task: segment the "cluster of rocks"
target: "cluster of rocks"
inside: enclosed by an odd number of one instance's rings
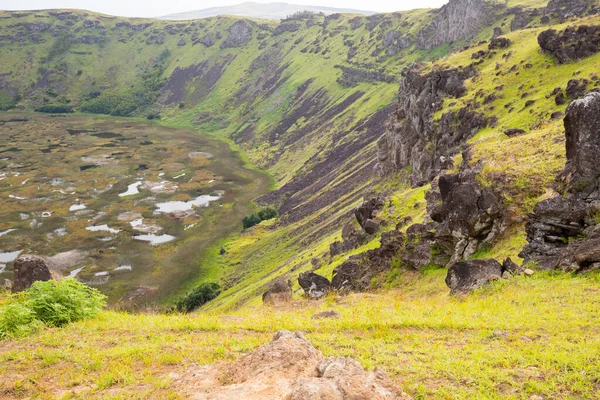
[[[389,174],[410,166],[412,171],[411,180],[413,186],[418,186],[430,181],[442,170],[451,166],[451,157],[458,152],[465,140],[490,123],[489,118],[466,107],[456,112],[450,111],[444,114],[440,121],[433,121],[433,114],[442,108],[444,97],[450,96],[457,98],[461,97],[467,92],[463,82],[477,73],[473,65],[465,68],[436,70],[422,76],[416,68],[410,68],[403,71],[400,86],[398,105],[394,120],[387,132],[378,141],[378,167],[382,174]]]
[[[564,120],[565,127],[567,164],[557,179],[555,187],[558,193],[553,197],[542,201],[535,206],[526,223],[527,238],[529,242],[520,255],[527,261],[536,262],[541,269],[550,269],[559,268],[578,271],[600,268],[600,169],[600,110],[600,93],[594,92],[574,101],[568,106]]]
[[[587,11],[593,12],[594,8],[590,9],[592,3],[588,0],[550,0],[547,5],[546,10],[546,14],[559,18],[561,21],[573,17],[580,17],[589,12]]]
[[[380,70],[374,67],[370,69],[346,66],[340,65],[335,66],[342,70],[342,76],[337,79],[337,82],[345,88],[352,87],[362,82],[371,83],[381,82],[392,83],[396,79],[392,76],[387,74],[384,69]]]
[[[467,260],[458,262],[449,267],[445,282],[453,294],[466,293],[480,288],[493,281],[501,279],[509,279],[514,275],[518,275],[522,274],[528,276],[533,275],[534,271],[527,268],[520,267],[508,257],[501,265],[496,259],[485,259]]]
[[[560,63],[567,63],[571,61],[588,57],[600,51],[600,26],[581,25],[577,27],[568,27],[561,31],[557,31],[552,29],[544,31],[538,36],[538,43],[541,49],[550,54]]]

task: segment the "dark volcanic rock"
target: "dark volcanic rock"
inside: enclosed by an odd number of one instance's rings
[[[374,212],[381,209],[383,207],[384,203],[382,198],[377,197],[363,202],[355,211],[355,216],[357,220],[360,225],[368,234],[372,234],[379,230],[379,226],[374,220]]]
[[[499,37],[497,38],[493,38],[490,42],[488,46],[489,51],[490,50],[497,49],[502,49],[507,48],[511,45],[511,41],[510,40],[506,38]]]
[[[382,233],[380,247],[351,257],[345,262],[334,269],[333,276],[331,283],[333,288],[337,290],[354,290],[359,291],[368,289],[370,287],[372,278],[389,268],[393,259],[398,256],[403,247],[404,239],[402,233],[395,230]]]
[[[560,63],[566,63],[570,61],[588,57],[600,51],[600,26],[592,26],[582,25],[577,27],[568,27],[561,31],[557,31],[552,29],[544,31],[538,36],[538,43],[541,49],[550,54]]]
[[[505,7],[495,4],[488,3],[483,0],[450,0],[447,4],[435,12],[436,15],[432,22],[425,28],[418,32],[416,45],[420,49],[429,49],[446,43],[474,38],[481,28],[488,25],[496,7]]]
[[[597,248],[600,244],[600,228],[597,217],[600,213],[600,137],[600,93],[593,92],[578,100],[573,101],[568,107],[564,121],[565,127],[567,164],[557,179],[556,188],[558,192],[565,193],[540,202],[534,208],[533,213],[529,215],[526,225],[528,244],[519,255],[526,260],[537,262],[540,268],[545,269],[560,268],[570,270],[585,270],[591,268],[600,260],[596,260]]]
[[[331,290],[331,285],[330,281],[326,278],[313,272],[305,272],[300,274],[298,278],[298,282],[304,291],[306,296],[316,299],[320,298],[324,296]]]
[[[200,39],[197,41],[207,47],[211,47],[212,46],[215,44],[216,40],[215,36],[211,33],[209,32]]]
[[[452,293],[468,292],[479,288],[493,280],[500,279],[502,274],[502,265],[494,259],[481,259],[475,260],[457,262],[448,269],[448,273],[445,281]]]
[[[517,136],[522,135],[526,133],[523,129],[513,128],[511,128],[504,131],[504,133],[509,137]]]
[[[519,30],[523,28],[528,25],[531,20],[531,17],[529,13],[525,12],[520,9],[516,9],[518,10],[515,10],[515,15],[513,20],[510,25],[511,31]]]
[[[346,88],[355,86],[361,82],[373,83],[378,82],[383,82],[390,83],[394,81],[394,77],[390,75],[386,74],[384,70],[372,69],[369,70],[361,68],[342,66],[336,66],[342,70],[342,76],[336,80],[338,83]]]
[[[584,15],[592,3],[588,0],[550,0],[546,8],[546,12],[554,15],[562,20],[572,17],[579,17]]]
[[[276,27],[273,31],[273,35],[277,36],[282,34],[286,32],[294,32],[299,30],[301,26],[297,23],[293,22],[282,22],[281,24]]]
[[[493,31],[492,39],[498,38],[499,36],[503,35],[503,32],[501,28],[499,27],[495,27]]]
[[[248,21],[244,20],[238,20],[233,23],[229,29],[229,34],[227,38],[222,42],[220,46],[222,49],[229,48],[233,48],[242,46],[249,42],[252,38],[252,26]]]
[[[483,187],[477,182],[474,171],[467,171],[454,175],[442,175],[438,182],[439,191],[432,190],[427,194],[428,207],[430,216],[434,221],[439,223],[435,235],[435,241],[442,251],[450,257],[449,265],[458,261],[467,259],[483,245],[492,243],[505,228],[503,203],[500,198],[488,187]]]
[[[60,280],[60,275],[58,272],[51,270],[44,258],[36,255],[20,255],[14,262],[14,280],[11,291],[14,293],[20,292],[28,288],[36,281]]]
[[[267,290],[262,294],[262,300],[264,304],[271,304],[275,305],[291,301],[292,297],[292,291],[289,283],[284,280],[286,279],[279,279],[272,282]]]
[[[464,141],[489,124],[489,118],[466,107],[456,112],[451,111],[444,114],[439,121],[433,121],[433,114],[441,108],[445,96],[460,97],[466,93],[464,80],[476,74],[472,66],[462,69],[437,70],[421,76],[416,68],[403,70],[398,99],[398,106],[395,116],[395,120],[386,133],[378,140],[378,167],[383,174],[389,174],[410,166],[412,170],[411,180],[414,186],[420,185],[432,179],[440,170],[451,166],[451,157],[456,154]]]

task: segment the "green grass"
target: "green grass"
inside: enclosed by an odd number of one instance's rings
[[[596,378],[600,370],[600,343],[597,326],[600,277],[596,274],[580,276],[538,273],[531,278],[521,277],[496,283],[465,297],[450,297],[444,283],[444,270],[428,269],[418,273],[403,272],[396,277],[403,285],[397,290],[328,298],[318,302],[298,301],[276,308],[254,305],[227,314],[208,312],[173,316],[104,312],[94,319],[76,323],[60,329],[45,329],[34,337],[0,342],[0,392],[4,397],[61,398],[183,398],[175,380],[191,365],[230,361],[264,343],[279,329],[301,330],[324,355],[352,356],[368,369],[380,366],[406,391],[417,398],[456,399],[526,399],[535,394],[548,399],[594,399],[598,393]],[[338,311],[342,317],[337,320],[311,320],[315,313],[330,309]],[[496,330],[506,331],[505,338],[491,335]]]

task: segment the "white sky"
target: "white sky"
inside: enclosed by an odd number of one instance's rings
[[[173,13],[189,11],[212,7],[238,4],[246,0],[111,0],[0,0],[0,10],[18,10],[60,8],[73,8],[84,9],[112,15],[135,17],[156,17]],[[423,0],[419,1],[399,0],[395,1],[383,0],[372,0],[368,1],[352,0],[252,0],[260,3],[280,1],[295,4],[302,4],[357,9],[382,12],[398,11],[419,8],[438,8],[448,0]]]

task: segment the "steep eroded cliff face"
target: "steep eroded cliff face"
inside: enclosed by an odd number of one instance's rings
[[[423,49],[429,49],[450,42],[470,39],[476,36],[482,28],[488,25],[491,21],[494,10],[504,8],[504,5],[490,3],[483,0],[452,0],[435,12],[436,15],[429,25],[418,33],[416,43],[418,48]]]
[[[414,186],[422,185],[433,178],[441,170],[451,165],[450,157],[458,152],[462,143],[475,132],[489,124],[489,118],[467,107],[462,108],[458,112],[448,111],[438,120],[433,120],[434,113],[441,109],[444,98],[449,96],[457,98],[463,96],[466,92],[464,80],[475,75],[477,70],[470,66],[465,68],[438,70],[422,75],[416,67],[403,71],[398,98],[398,108],[389,129],[378,141],[378,164],[380,171],[385,175],[406,167],[411,167],[411,181]]]

